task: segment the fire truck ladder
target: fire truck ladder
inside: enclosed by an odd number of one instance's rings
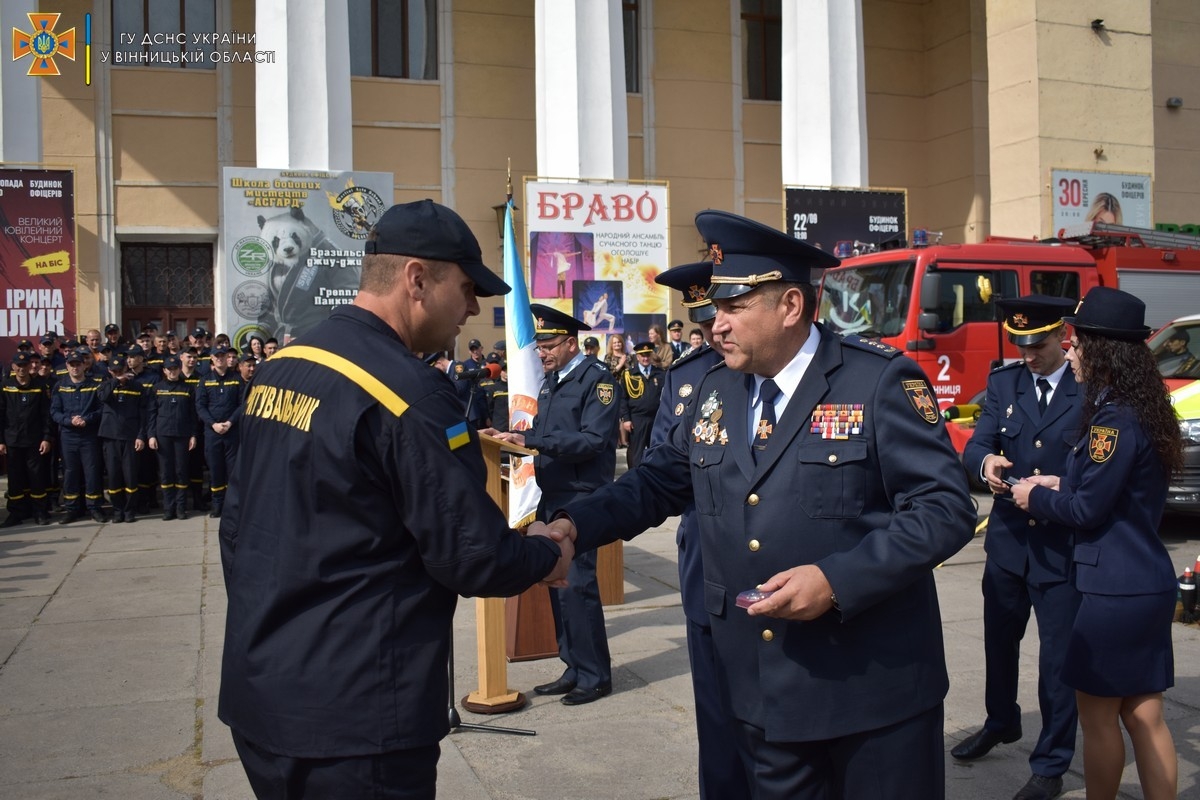
[[[1200,237],[1182,233],[1152,230],[1095,221],[1089,226],[1078,226],[1065,230],[1063,240],[1075,241],[1089,247],[1123,246],[1183,250],[1200,250]]]

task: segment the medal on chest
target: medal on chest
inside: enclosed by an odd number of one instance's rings
[[[724,426],[720,424],[723,417],[722,403],[715,389],[704,402],[700,409],[700,416],[693,428],[694,441],[708,445],[719,443],[723,446],[728,443],[728,436]]]

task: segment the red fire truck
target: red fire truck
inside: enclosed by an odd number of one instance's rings
[[[818,319],[839,333],[863,335],[900,348],[924,368],[946,416],[969,418],[984,394],[989,369],[1020,356],[1016,348],[1008,342],[998,321],[995,300],[1037,293],[1078,299],[1095,285],[1116,286],[1143,299],[1147,305],[1147,324],[1154,329],[1177,317],[1200,311],[1200,238],[1101,223],[1077,231],[1066,231],[1062,240],[1031,241],[992,236],[981,244],[924,244],[924,231],[914,231],[914,247],[852,256],[822,275]],[[969,424],[949,426],[956,446],[960,451],[970,435]]]

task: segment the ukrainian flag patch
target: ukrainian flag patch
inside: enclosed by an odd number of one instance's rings
[[[464,421],[446,429],[446,434],[448,443],[451,450],[455,450],[469,443],[470,440],[468,424]]]

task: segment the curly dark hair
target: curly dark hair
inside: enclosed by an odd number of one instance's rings
[[[1103,395],[1103,400],[1131,407],[1152,443],[1165,470],[1169,475],[1180,471],[1184,464],[1183,447],[1179,421],[1170,400],[1169,391],[1163,382],[1154,357],[1149,348],[1142,341],[1126,341],[1092,335],[1076,330],[1083,357],[1085,387],[1082,429],[1087,431],[1098,408],[1097,400]]]

